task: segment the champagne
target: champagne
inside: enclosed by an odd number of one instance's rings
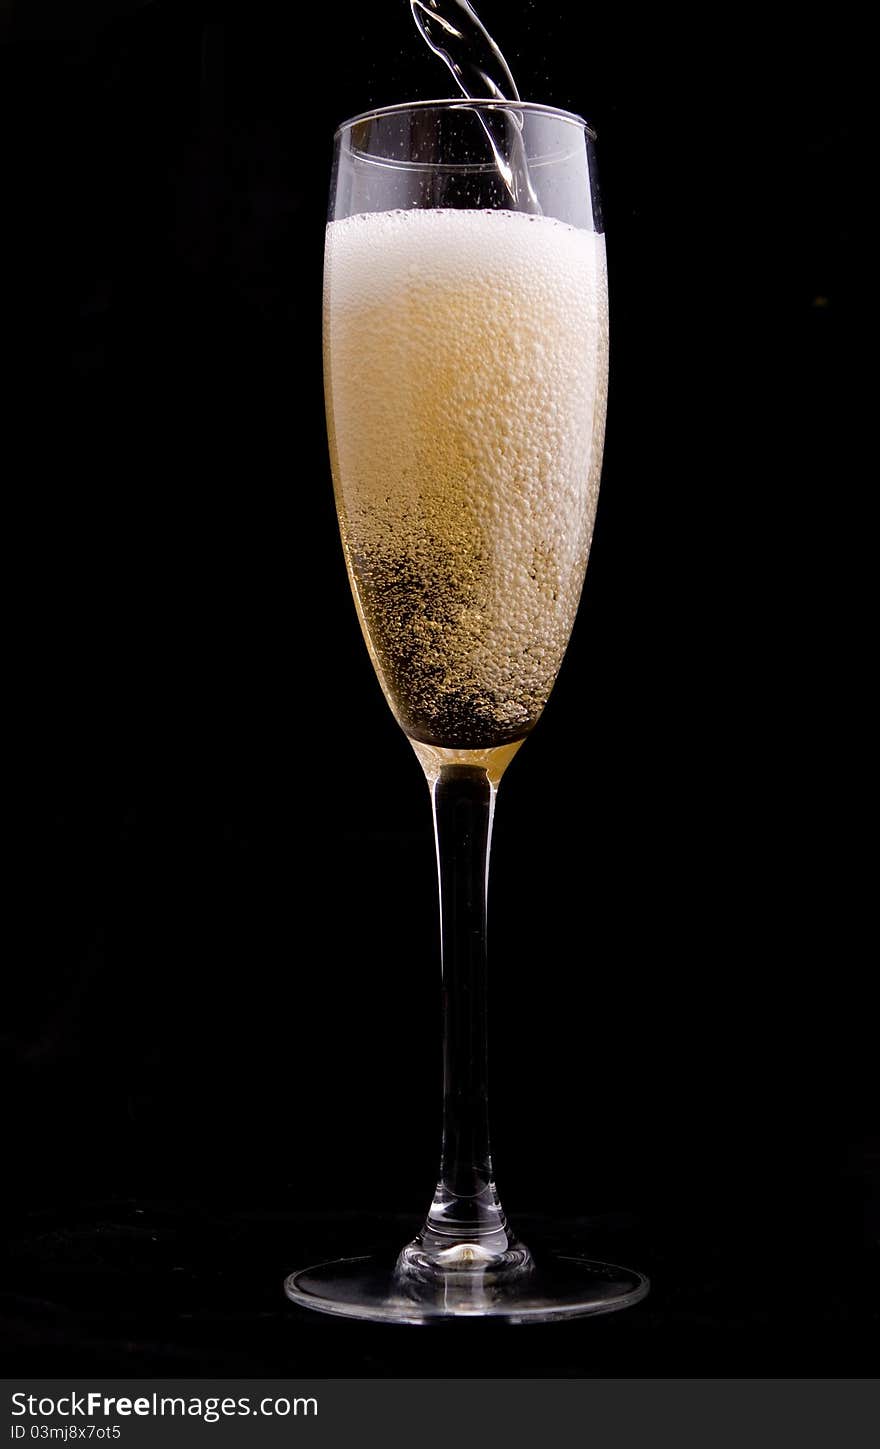
[[[325,374],[331,458],[345,557],[364,634],[383,690],[401,726],[414,742],[459,750],[487,750],[525,737],[542,712],[566,649],[583,583],[596,509],[606,408],[608,335],[604,237],[548,218],[510,211],[416,210],[357,214],[328,225],[325,264]]]
[[[429,47],[447,66],[456,84],[466,97],[488,96],[497,98],[519,100],[519,94],[511,70],[498,45],[488,32],[468,0],[410,0],[411,10],[418,30]]]
[[[419,32],[429,47],[446,65],[455,83],[466,97],[489,97],[518,100],[519,94],[511,71],[498,45],[488,32],[468,0],[411,0],[411,10]],[[519,122],[515,112],[489,112],[477,113],[494,157],[497,170],[509,193],[513,209],[541,213],[541,208],[531,182],[526,155],[519,132]]]

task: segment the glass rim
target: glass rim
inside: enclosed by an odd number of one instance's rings
[[[484,109],[525,112],[556,117],[574,125],[586,133],[593,143],[598,139],[594,128],[578,113],[547,104],[495,97],[472,97],[460,96],[397,103],[370,108],[351,117],[341,123],[334,132],[334,141],[358,123],[371,119],[414,111],[437,109],[449,110],[460,109]]]

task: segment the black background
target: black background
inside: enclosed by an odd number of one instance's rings
[[[510,1334],[423,1335],[301,1316],[280,1298],[281,1277],[304,1261],[415,1227],[433,1189],[439,1122],[438,967],[430,812],[422,776],[372,677],[344,576],[326,460],[320,358],[320,274],[332,130],[367,105],[448,93],[444,72],[418,40],[405,3],[324,6],[94,1],[4,12],[3,103],[12,288],[25,324],[14,350],[9,421],[26,425],[8,477],[24,518],[10,533],[17,602],[7,620],[25,666],[11,708],[26,737],[9,770],[27,794],[26,823],[12,838],[27,928],[9,963],[5,1018],[9,1241],[5,1333],[12,1370],[40,1372],[849,1374],[871,1372],[879,1272],[865,950],[854,923],[864,883],[848,840],[859,811],[854,742],[860,709],[835,608],[858,584],[847,564],[855,497],[846,456],[855,328],[846,197],[855,175],[846,97],[856,86],[843,45],[794,20],[777,36],[747,6],[731,23],[568,4],[482,5],[526,97],[582,111],[598,127],[612,298],[612,381],[602,501],[582,610],[556,693],[500,793],[492,883],[492,1069],[498,1178],[512,1218],[578,1219],[583,1245],[645,1266],[656,1282],[649,1302],[621,1318]]]

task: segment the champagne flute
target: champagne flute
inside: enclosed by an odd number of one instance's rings
[[[578,1257],[535,1254],[515,1236],[499,1201],[489,1144],[486,1054],[486,894],[494,802],[501,776],[542,713],[567,646],[582,588],[596,510],[606,409],[608,342],[606,267],[591,131],[575,114],[516,101],[459,99],[388,106],[346,121],[336,133],[324,275],[324,359],[328,430],[337,509],[347,569],[366,644],[386,698],[425,772],[433,807],[440,891],[444,1063],[442,1151],[438,1185],[421,1232],[390,1261],[358,1256],[291,1273],[285,1291],[299,1305],[346,1316],[414,1322],[462,1315],[544,1320],[623,1308],[648,1292],[643,1274]]]

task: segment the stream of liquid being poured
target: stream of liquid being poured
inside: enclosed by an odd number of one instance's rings
[[[467,0],[409,0],[416,26],[431,50],[444,61],[463,95],[470,99],[486,98],[518,101],[519,94],[510,69],[502,53]],[[478,113],[500,174],[517,210],[540,214],[542,210],[531,183],[518,117],[511,111]]]

